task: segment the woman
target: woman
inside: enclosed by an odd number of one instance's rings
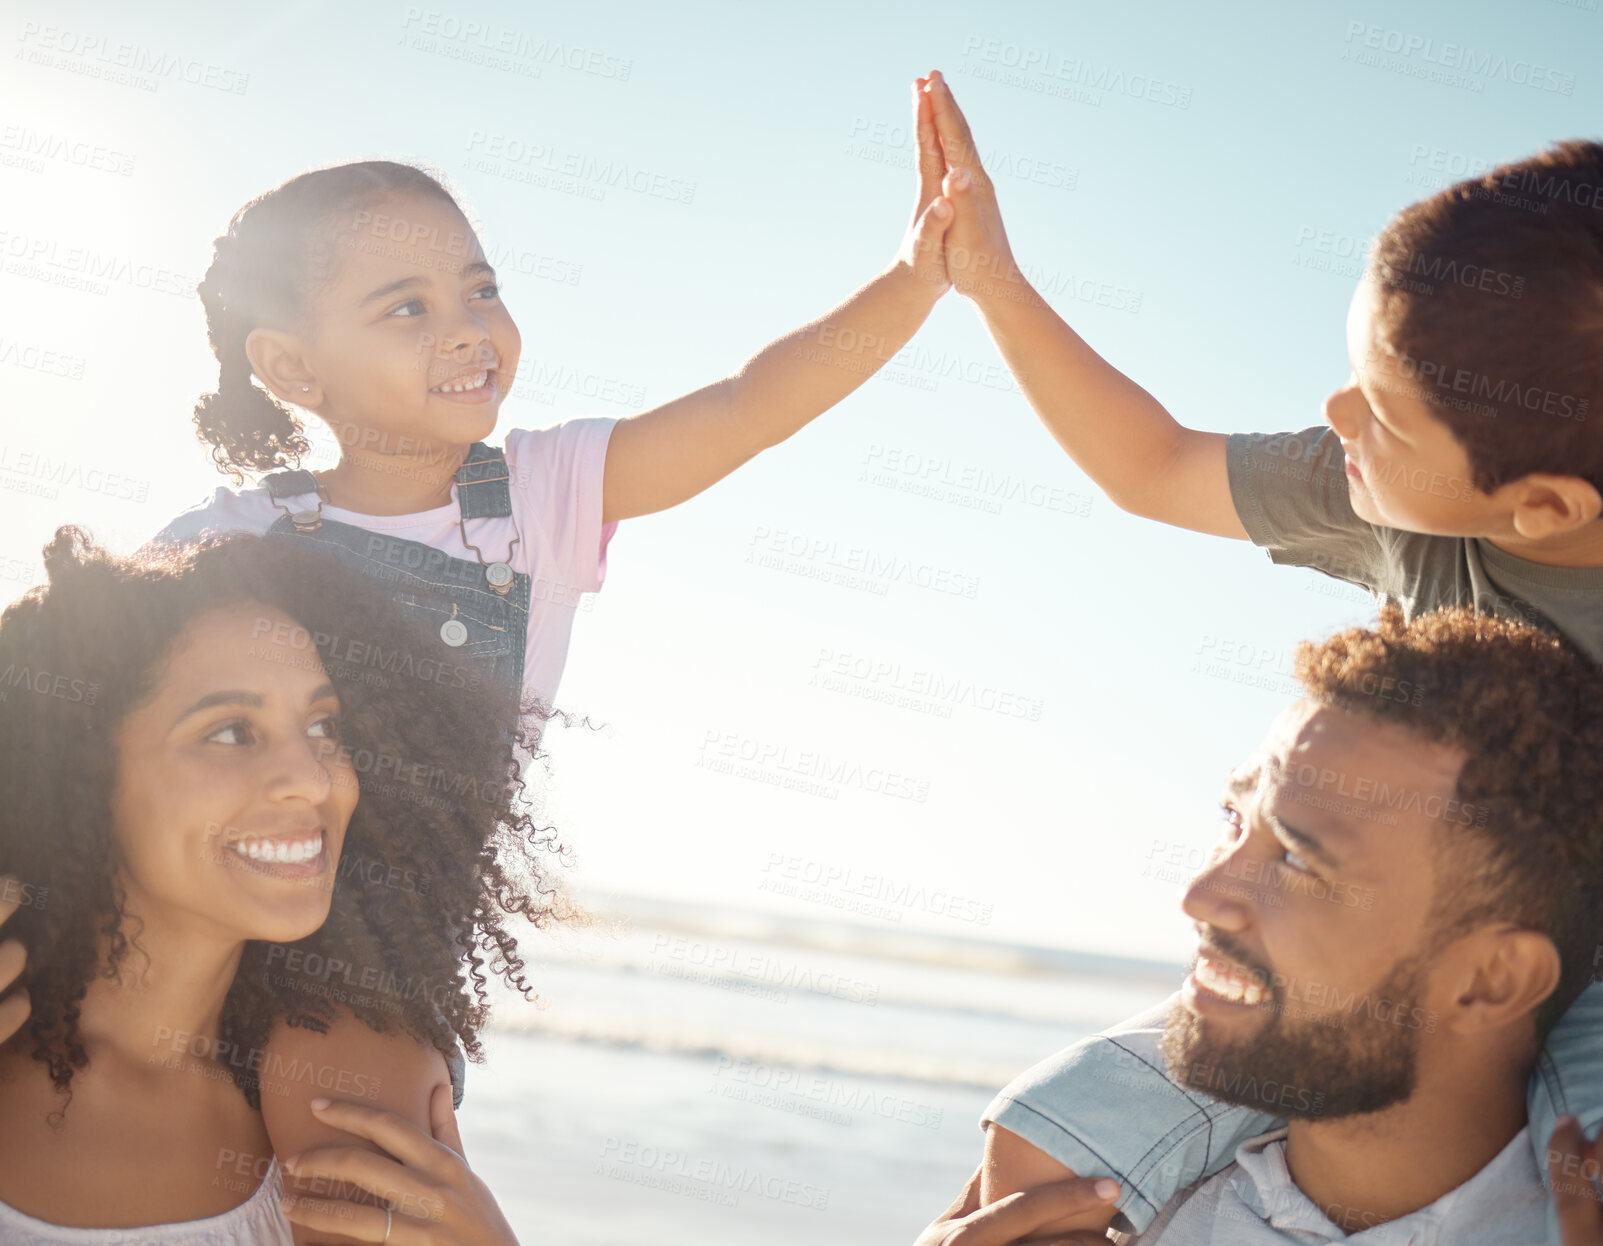
[[[462,1160],[449,1099],[457,1044],[474,1056],[487,1009],[485,964],[530,995],[504,914],[544,924],[560,915],[536,855],[555,846],[518,806],[521,787],[507,708],[471,681],[414,659],[433,650],[374,585],[293,544],[237,536],[157,561],[115,560],[66,527],[44,552],[49,578],[0,617],[0,869],[28,891],[4,930],[28,949],[18,983],[32,1009],[0,1055],[0,1240],[79,1242],[254,1242],[304,1241],[512,1242],[493,1200]],[[303,1196],[280,1204],[284,1167]],[[296,1154],[336,1139],[355,1145]]]

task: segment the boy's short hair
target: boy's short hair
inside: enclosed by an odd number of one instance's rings
[[[1518,163],[1504,164],[1403,209],[1384,227],[1371,253],[1366,279],[1376,286],[1376,334],[1382,353],[1365,364],[1376,385],[1423,399],[1467,451],[1474,485],[1485,493],[1534,472],[1579,476],[1603,491],[1603,409],[1603,151],[1599,142],[1570,140]]]
[[[1593,978],[1603,932],[1603,671],[1560,639],[1533,627],[1460,607],[1423,614],[1408,622],[1396,607],[1386,607],[1373,628],[1347,628],[1322,642],[1299,645],[1294,672],[1311,700],[1395,725],[1419,739],[1464,751],[1466,757],[1456,783],[1456,802],[1438,816],[1434,860],[1437,880],[1428,922],[1433,948],[1489,922],[1508,922],[1549,935],[1561,954],[1561,982],[1536,1015],[1542,1035]],[[1401,687],[1411,691],[1405,698],[1386,694]]]

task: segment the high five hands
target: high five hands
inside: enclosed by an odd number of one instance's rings
[[[1028,299],[1031,293],[1014,260],[1001,217],[993,183],[984,168],[971,131],[944,77],[936,70],[915,82],[915,122],[918,200],[899,260],[912,266],[919,275],[974,300],[999,299],[1016,302]]]

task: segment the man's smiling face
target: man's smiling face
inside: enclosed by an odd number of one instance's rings
[[[1199,953],[1163,1037],[1163,1052],[1175,1079],[1221,1098],[1286,1117],[1319,1118],[1374,1111],[1409,1097],[1420,1038],[1434,1029],[1430,976],[1430,912],[1443,819],[1451,822],[1462,753],[1418,738],[1397,726],[1303,700],[1277,718],[1253,762],[1232,774],[1223,805],[1224,835],[1184,897],[1183,908],[1198,924]]]

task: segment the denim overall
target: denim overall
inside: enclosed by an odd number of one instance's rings
[[[470,562],[421,543],[318,516],[319,493],[315,477],[307,470],[289,470],[268,475],[263,482],[273,503],[287,507],[291,498],[309,499],[313,508],[282,515],[269,530],[270,535],[302,540],[339,556],[359,572],[391,587],[392,595],[405,614],[430,622],[438,639],[438,652],[428,655],[442,662],[462,661],[481,668],[486,677],[522,689],[531,588],[530,575],[513,571],[504,594],[492,587],[492,571],[508,574],[504,564]],[[511,516],[509,473],[502,449],[475,443],[455,476],[464,540],[469,540],[468,520]],[[465,1060],[459,1051],[448,1060],[455,1106],[460,1106],[464,1090]],[[511,551],[489,550],[488,559],[511,557]]]
[[[479,666],[487,678],[522,688],[532,579],[526,572],[512,572],[510,586],[503,595],[492,587],[489,568],[417,542],[322,517],[314,531],[309,527],[318,497],[316,479],[309,471],[295,470],[271,474],[263,480],[273,503],[286,506],[292,497],[312,500],[314,510],[282,515],[269,530],[270,535],[290,535],[337,554],[359,571],[390,587],[394,599],[408,616],[429,621],[440,638],[436,660]],[[502,450],[475,443],[456,475],[463,532],[472,519],[511,516],[509,473]],[[510,551],[489,550],[486,558],[510,557]]]

